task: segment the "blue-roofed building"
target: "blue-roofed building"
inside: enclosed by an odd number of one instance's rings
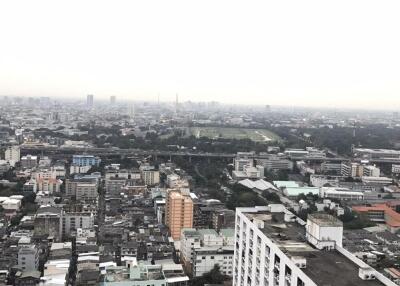
[[[72,162],[73,165],[82,166],[99,166],[101,159],[92,155],[73,155]]]
[[[293,181],[273,181],[273,183],[276,187],[280,189],[292,187],[291,188],[301,187],[300,186],[297,182]]]

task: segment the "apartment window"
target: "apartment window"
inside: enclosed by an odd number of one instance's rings
[[[305,283],[299,278],[297,278],[297,286],[305,286]]]
[[[291,275],[292,274],[292,270],[286,265],[285,266],[285,275]]]

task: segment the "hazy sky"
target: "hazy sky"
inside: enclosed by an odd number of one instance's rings
[[[0,95],[76,97],[84,98],[89,92],[99,98],[114,95],[121,98],[156,100],[159,92],[161,100],[173,100],[177,92],[181,100],[206,101],[213,100],[236,103],[283,105],[400,108],[400,1],[339,0],[331,1],[255,1],[191,0],[91,1],[86,0],[70,1],[11,1],[0,1]]]

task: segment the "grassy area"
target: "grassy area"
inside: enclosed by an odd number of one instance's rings
[[[221,138],[230,139],[249,139],[256,142],[264,142],[279,141],[280,137],[274,133],[268,130],[264,129],[235,128],[215,127],[192,127],[188,129],[187,135],[192,135],[198,138],[203,137],[207,137],[213,139]]]

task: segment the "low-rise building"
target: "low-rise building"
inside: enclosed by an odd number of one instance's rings
[[[264,167],[260,165],[254,166],[256,167],[246,165],[244,167],[243,165],[243,170],[241,171],[238,170],[232,171],[232,178],[235,180],[242,180],[247,178],[252,179],[263,179],[264,177]]]
[[[392,178],[384,177],[369,177],[363,176],[361,179],[363,183],[370,184],[376,184],[385,185],[389,185],[393,183],[393,179]]]
[[[269,171],[288,170],[292,170],[293,168],[293,162],[289,160],[286,158],[274,155],[266,159],[257,159],[257,165],[262,165],[265,169]]]
[[[353,206],[352,208],[355,212],[367,215],[370,220],[376,222],[380,223],[384,223],[388,229],[390,231],[394,233],[400,230],[400,214],[393,210],[389,205],[385,204],[375,204],[370,206]]]
[[[75,164],[71,164],[70,169],[70,174],[85,174],[90,171],[90,169],[93,167],[90,165],[86,165],[82,166]]]
[[[183,229],[182,231],[180,243],[181,251],[181,259],[187,271],[196,277],[201,276],[210,271],[217,265],[220,267],[220,271],[225,275],[232,276],[233,258],[234,230],[232,229],[221,229],[219,233],[211,229],[201,229],[197,230],[193,229]]]
[[[93,229],[94,227],[94,221],[95,217],[93,213],[94,212],[66,212],[63,214],[62,223],[62,229],[63,237],[67,237],[71,235],[72,234],[76,234],[76,230],[79,228],[80,229]]]
[[[364,193],[360,191],[354,191],[347,189],[349,188],[331,187],[324,187],[320,188],[320,197],[323,198],[337,199],[344,200],[363,200],[364,198]]]
[[[23,156],[20,161],[21,163],[21,167],[25,169],[30,169],[36,167],[38,164],[38,160],[37,156],[29,155],[25,155],[27,156]]]
[[[189,279],[184,273],[181,265],[177,264],[150,265],[146,265],[142,263],[138,264],[136,261],[132,261],[126,266],[109,266],[102,269],[102,265],[100,263],[100,270],[102,270],[99,285],[102,286],[120,286],[125,285],[146,286],[150,285],[155,286],[184,286],[188,285]]]
[[[394,175],[400,174],[400,165],[394,164],[392,166],[392,174],[396,174]]]
[[[62,185],[62,181],[60,179],[52,178],[38,178],[36,181],[37,187],[37,191],[40,192],[46,192],[50,194],[57,193],[61,192],[60,191],[60,186]]]
[[[29,246],[24,246],[19,249],[18,254],[18,268],[23,271],[34,271],[38,270],[39,264],[39,252],[38,248],[34,245],[27,245]]]
[[[380,177],[380,169],[377,167],[372,165],[368,165],[363,167],[363,176],[370,177]]]
[[[60,241],[62,237],[62,218],[63,214],[62,209],[57,207],[51,206],[43,206],[38,209],[34,219],[34,233],[37,235],[46,235],[54,241]]]

